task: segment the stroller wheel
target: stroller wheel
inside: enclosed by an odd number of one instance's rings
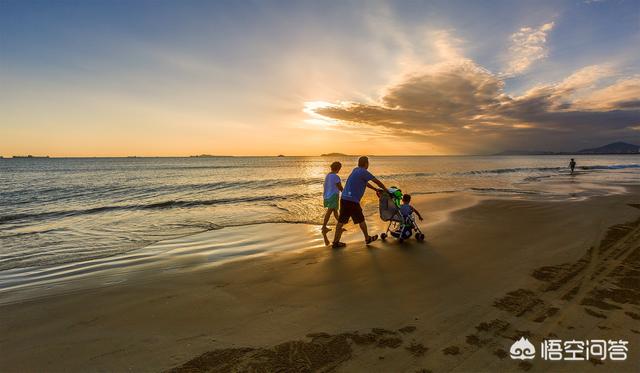
[[[416,239],[421,242],[424,241],[425,235],[421,233],[417,233],[419,234],[416,234]]]
[[[385,233],[381,233],[380,238],[383,240],[387,238],[387,234]]]

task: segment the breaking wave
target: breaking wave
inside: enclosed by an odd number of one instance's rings
[[[567,169],[567,167],[523,167],[521,168],[504,168],[496,169],[474,170],[457,173],[453,174],[458,176],[469,175],[489,175],[511,173],[556,173]],[[578,169],[587,170],[615,170],[631,168],[640,168],[640,164],[623,164],[619,165],[603,165],[583,166],[579,166]]]
[[[26,213],[0,216],[0,223],[4,223],[22,220],[36,220],[94,214],[117,211],[146,210],[180,208],[191,208],[205,206],[229,204],[258,202],[281,201],[300,198],[307,198],[311,195],[303,194],[291,194],[280,196],[263,196],[219,199],[197,200],[171,200],[146,204],[114,205],[83,209],[52,211],[33,214]]]

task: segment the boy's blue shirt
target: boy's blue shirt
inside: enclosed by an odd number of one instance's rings
[[[413,211],[410,204],[402,204],[400,207],[400,212],[402,215],[402,216],[406,217],[410,216],[413,212]]]

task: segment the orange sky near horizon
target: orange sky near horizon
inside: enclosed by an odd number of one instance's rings
[[[640,56],[635,48],[640,42],[640,9],[636,2],[538,1],[455,2],[445,1],[413,2],[372,1],[336,2],[217,2],[181,1],[89,2],[72,0],[63,2],[3,1],[0,13],[0,156],[29,155],[64,157],[232,155],[242,156],[315,155],[331,152],[378,155],[441,155],[492,154],[506,150],[573,151],[619,141],[640,143]]]
[[[277,128],[261,131],[251,128],[236,127],[238,135],[230,136],[219,131],[219,127],[186,127],[173,133],[155,132],[150,128],[141,130],[139,126],[132,130],[115,128],[93,129],[84,133],[77,133],[73,136],[63,132],[54,132],[43,138],[39,129],[11,131],[4,140],[0,139],[0,156],[9,157],[16,155],[35,155],[57,157],[115,157],[138,156],[144,157],[163,156],[185,156],[205,154],[229,156],[273,156],[281,154],[289,156],[315,156],[325,153],[334,153],[380,155],[441,155],[447,153],[422,142],[411,143],[405,141],[395,144],[393,140],[386,137],[346,134],[338,130],[308,127],[303,125],[286,128]],[[8,138],[12,139],[11,143],[5,142]]]

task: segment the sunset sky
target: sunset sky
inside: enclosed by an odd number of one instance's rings
[[[576,150],[620,140],[640,144],[640,0],[502,1],[169,1],[103,0],[54,1],[0,0],[0,155],[37,154],[64,156],[188,155],[201,153],[227,155],[315,155],[327,152],[362,154],[487,154],[509,149]]]

